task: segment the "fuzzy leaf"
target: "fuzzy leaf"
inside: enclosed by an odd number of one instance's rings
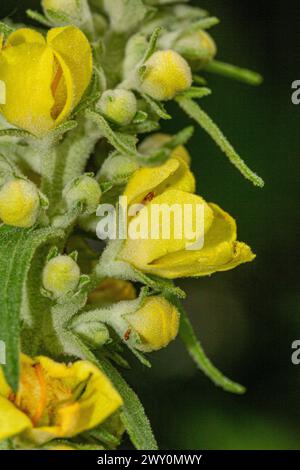
[[[99,362],[100,366],[110,379],[120,394],[124,402],[123,408],[122,419],[130,438],[136,449],[141,450],[157,450],[157,444],[148,419],[143,408],[143,407],[134,391],[132,390],[119,373],[106,359],[100,359]]]
[[[264,181],[255,173],[251,170],[236,152],[230,143],[219,128],[212,120],[200,107],[200,106],[191,99],[186,97],[178,96],[176,100],[180,106],[186,113],[186,114],[192,118],[207,132],[219,147],[227,156],[231,162],[240,172],[244,177],[252,182],[255,186],[264,187]]]
[[[47,242],[51,239],[59,237],[63,233],[48,229],[20,229],[2,225],[0,228],[0,294],[1,301],[0,308],[0,338],[6,343],[7,362],[3,369],[7,380],[10,386],[16,391],[18,387],[19,375],[20,331],[20,313],[24,286],[25,286],[31,261],[38,247]]]
[[[133,136],[114,131],[104,117],[98,113],[87,109],[86,114],[88,118],[89,118],[97,124],[102,134],[117,151],[124,155],[135,157],[140,157],[140,155],[136,149],[136,138]]]
[[[192,326],[181,304],[176,300],[172,302],[174,303],[180,312],[180,329],[179,334],[187,350],[196,364],[203,373],[212,380],[213,383],[217,386],[228,392],[239,394],[245,393],[245,388],[241,385],[232,381],[221,373],[211,362],[205,353],[195,334]]]
[[[161,103],[151,98],[149,95],[145,94],[141,94],[142,97],[146,102],[154,113],[159,117],[163,119],[167,120],[171,119],[171,117],[167,112],[164,107]]]

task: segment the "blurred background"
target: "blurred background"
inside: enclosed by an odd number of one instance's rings
[[[212,361],[227,375],[247,387],[247,393],[242,396],[231,395],[218,389],[195,368],[179,340],[165,350],[152,355],[152,369],[148,370],[135,363],[133,369],[125,375],[141,398],[151,421],[161,449],[300,449],[300,366],[291,364],[292,341],[300,338],[300,295],[299,284],[300,265],[299,234],[300,107],[291,103],[291,83],[300,77],[300,39],[299,35],[300,7],[298,0],[265,2],[257,0],[222,0],[200,0],[192,3],[207,9],[223,21],[211,31],[219,47],[218,59],[257,70],[265,76],[264,84],[258,89],[207,74],[213,95],[202,101],[202,105],[217,122],[252,169],[266,180],[265,189],[257,189],[241,177],[201,129],[197,129],[189,145],[193,160],[193,169],[198,179],[198,192],[208,200],[219,204],[237,219],[239,239],[249,243],[258,256],[255,262],[242,266],[231,272],[216,274],[210,278],[181,282],[188,295],[186,305],[199,338]],[[19,21],[27,7],[38,7],[39,1],[23,1],[3,0],[0,7],[0,17],[10,14]],[[165,127],[167,131],[177,131],[189,121],[174,107],[168,108],[175,119]]]

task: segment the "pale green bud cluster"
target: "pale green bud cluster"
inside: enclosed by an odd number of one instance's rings
[[[95,212],[99,204],[101,197],[101,190],[98,182],[92,177],[86,174],[85,174],[69,184],[64,191],[64,197],[68,208],[70,209],[74,208],[77,204],[82,203],[84,206],[84,212],[87,214],[91,214]]]
[[[59,255],[49,260],[45,266],[42,275],[43,285],[47,292],[48,292],[52,295],[55,300],[65,295],[70,292],[74,292],[78,285],[80,278],[80,270],[78,264],[74,261],[72,257],[65,255]]]
[[[97,107],[102,114],[108,119],[118,125],[123,126],[129,125],[132,121],[137,111],[137,101],[134,94],[130,91],[121,89],[117,89],[113,90],[108,90],[103,93],[98,103]]]
[[[129,157],[118,154],[113,154],[106,159],[101,167],[100,176],[101,179],[105,180],[118,182],[118,181],[130,176],[132,174],[138,169],[138,165],[136,161]]]

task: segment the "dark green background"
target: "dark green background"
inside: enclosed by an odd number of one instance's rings
[[[298,0],[268,2],[244,0],[205,0],[193,3],[208,9],[223,20],[213,31],[219,50],[219,59],[256,69],[265,76],[263,87],[253,88],[210,75],[209,84],[214,94],[201,103],[220,125],[252,168],[265,178],[266,186],[263,190],[252,187],[230,164],[201,130],[197,130],[189,146],[193,157],[193,168],[198,178],[198,192],[208,200],[217,202],[238,220],[239,239],[248,242],[257,254],[256,261],[228,273],[217,274],[207,279],[181,282],[189,294],[187,304],[198,335],[211,358],[226,374],[246,385],[249,391],[243,396],[233,396],[215,388],[192,364],[179,341],[152,356],[153,370],[146,370],[136,365],[126,376],[141,397],[151,420],[161,448],[168,449],[300,449],[300,368],[291,364],[291,343],[300,337],[300,295],[298,283],[300,270],[299,227],[300,107],[291,104],[291,82],[300,78],[300,9]],[[1,16],[14,10],[14,15],[21,17],[25,8],[38,2],[23,1],[15,2],[3,1]],[[175,117],[168,129],[176,131],[188,122],[175,107],[170,109]]]

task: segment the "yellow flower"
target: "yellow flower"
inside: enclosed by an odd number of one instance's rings
[[[154,133],[148,137],[143,140],[139,147],[139,151],[143,154],[150,155],[160,148],[160,147],[169,142],[172,138],[170,135],[161,133]],[[181,159],[190,166],[191,162],[191,158],[189,153],[183,145],[180,145],[174,149],[170,154],[170,158],[174,158]]]
[[[0,219],[6,224],[17,227],[28,228],[34,225],[38,217],[40,206],[40,200],[38,191],[35,185],[30,181],[22,179],[13,179],[4,184],[0,191]]]
[[[126,319],[131,326],[140,337],[141,343],[135,344],[135,348],[145,352],[155,351],[167,346],[170,342],[176,338],[179,328],[179,314],[176,308],[165,299],[159,296],[154,296],[152,297],[148,297],[140,308],[136,312],[126,315]]]
[[[155,167],[147,167],[138,169],[131,177],[125,189],[124,194],[127,198],[128,206],[132,204],[142,203],[144,204],[149,202],[154,198],[168,189],[174,189],[193,193],[195,190],[195,179],[186,162],[182,159],[174,158],[169,158],[163,165]]]
[[[129,222],[129,235],[132,227],[137,227],[144,224],[145,220],[148,220],[147,228],[148,232],[145,238],[145,234],[137,239],[128,237],[119,253],[118,258],[131,264],[143,272],[149,273],[172,279],[181,277],[204,276],[220,271],[227,271],[243,263],[251,261],[255,258],[249,246],[237,241],[237,235],[236,224],[233,218],[216,205],[207,203],[199,196],[187,193],[177,189],[169,189],[153,199],[134,217]],[[182,208],[180,219],[172,218],[168,224],[170,235],[168,240],[162,236],[162,218],[155,222],[157,227],[151,224],[150,213],[154,203],[159,207],[176,205]],[[180,237],[174,236],[176,227],[184,224],[182,219],[185,205],[191,208],[193,238],[186,237],[183,229]],[[204,227],[196,227],[196,205],[202,205],[204,210]],[[202,248],[191,249],[190,245],[196,242],[204,233],[204,244]],[[159,236],[155,239],[152,235],[154,229]]]
[[[179,93],[184,91],[190,87],[192,83],[192,74],[189,66],[185,59],[176,52],[171,50],[164,51],[157,51],[149,58],[145,65],[147,67],[140,86],[142,92],[146,93],[153,98],[160,101],[171,100]]]
[[[77,28],[72,26],[49,29],[46,40],[39,32],[25,28],[12,32],[0,53],[0,80],[4,81],[6,88],[6,103],[0,106],[0,111],[11,124],[26,130],[38,136],[42,136],[65,120],[80,101],[90,81],[92,73],[92,57],[90,45],[84,34]]]
[[[75,290],[79,282],[80,278],[80,269],[76,262],[69,256],[65,255],[60,255],[51,259],[45,266],[43,272],[43,285],[45,289],[53,294],[54,298],[58,298],[66,294]]]
[[[21,355],[21,374],[20,387],[18,392],[15,396],[7,384],[2,371],[0,371],[0,440],[18,436],[23,440],[37,444],[42,444],[56,438],[69,438],[96,426],[105,420],[121,406],[122,400],[105,375],[94,365],[86,361],[78,361],[69,365],[58,363],[46,357],[41,356],[34,359]]]

